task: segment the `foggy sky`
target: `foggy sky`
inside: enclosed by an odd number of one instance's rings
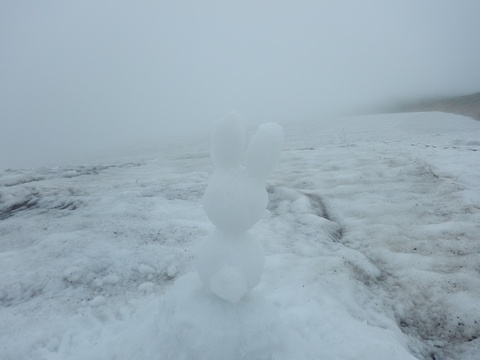
[[[226,112],[236,109],[249,122],[314,120],[332,114],[360,111],[388,102],[420,96],[459,95],[480,91],[480,0],[326,1],[190,1],[174,0],[116,1],[4,1],[0,3],[0,169],[42,166],[68,160],[86,151],[95,151],[135,141],[161,139],[187,128],[191,131],[210,129],[212,122]]]

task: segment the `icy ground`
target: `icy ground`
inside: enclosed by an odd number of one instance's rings
[[[195,271],[193,255],[195,247],[211,228],[200,202],[212,170],[208,156],[208,137],[138,156],[93,162],[89,165],[30,170],[7,170],[0,173],[0,359],[330,359],[400,360],[415,359],[479,360],[480,352],[480,122],[459,116],[437,112],[342,118],[315,124],[285,125],[285,145],[278,167],[267,182],[270,215],[250,231],[262,241],[266,255],[266,266],[260,285],[238,304],[225,303],[204,290]]]

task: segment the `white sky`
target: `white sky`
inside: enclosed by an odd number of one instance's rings
[[[0,0],[0,169],[38,166],[70,159],[84,151],[111,147],[145,139],[161,138],[187,128],[193,131],[210,128],[212,122],[226,112],[235,109],[253,123],[310,119],[320,119],[327,114],[355,111],[393,101],[421,96],[458,95],[480,91],[480,0],[326,1],[193,1],[169,0],[121,1],[68,1]]]

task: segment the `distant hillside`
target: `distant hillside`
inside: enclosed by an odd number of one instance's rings
[[[480,120],[480,92],[474,94],[450,98],[429,100],[407,103],[399,105],[392,109],[396,112],[405,112],[428,111],[439,111],[458,114],[470,117],[475,119]]]

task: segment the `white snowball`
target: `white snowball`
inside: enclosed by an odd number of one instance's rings
[[[237,267],[231,266],[225,266],[217,271],[210,279],[210,285],[211,291],[219,297],[236,304],[248,291],[248,285],[242,270]]]
[[[109,284],[116,284],[120,282],[120,277],[117,275],[113,274],[109,274],[102,279],[104,283]]]
[[[176,266],[172,264],[167,269],[167,275],[169,278],[173,278],[177,275],[178,271],[177,267]]]
[[[236,168],[238,169],[225,170],[216,172],[210,180],[203,198],[203,205],[205,212],[212,223],[225,232],[237,232],[246,231],[251,228],[254,224],[264,217],[266,208],[268,203],[268,195],[266,191],[264,183],[257,180],[248,175],[244,168]]]
[[[155,272],[155,269],[152,267],[148,265],[142,264],[141,263],[138,267],[139,274],[140,273],[145,275],[152,274]]]
[[[240,166],[244,155],[245,147],[245,132],[243,120],[239,114],[235,112],[231,112],[217,122],[212,134],[211,150],[210,153],[213,164],[218,169],[234,167]]]
[[[106,300],[104,296],[97,296],[90,301],[89,300],[89,305],[93,307],[97,307],[106,303]]]
[[[200,244],[197,250],[196,262],[199,275],[204,285],[218,296],[228,301],[235,302],[241,299],[248,290],[259,284],[264,267],[264,256],[263,249],[260,243],[253,238],[249,233],[231,234],[226,234],[219,231],[214,231]]]
[[[150,282],[144,282],[138,287],[138,291],[139,291],[146,294],[148,293],[152,293],[154,291],[155,285],[154,283]]]
[[[83,271],[79,268],[75,266],[71,266],[73,267],[70,267],[64,271],[64,278],[67,282],[72,283],[79,283],[83,275]]]
[[[251,140],[245,155],[245,162],[248,172],[254,177],[264,182],[273,170],[279,158],[283,141],[283,130],[281,126],[275,123],[268,123],[260,126]]]

